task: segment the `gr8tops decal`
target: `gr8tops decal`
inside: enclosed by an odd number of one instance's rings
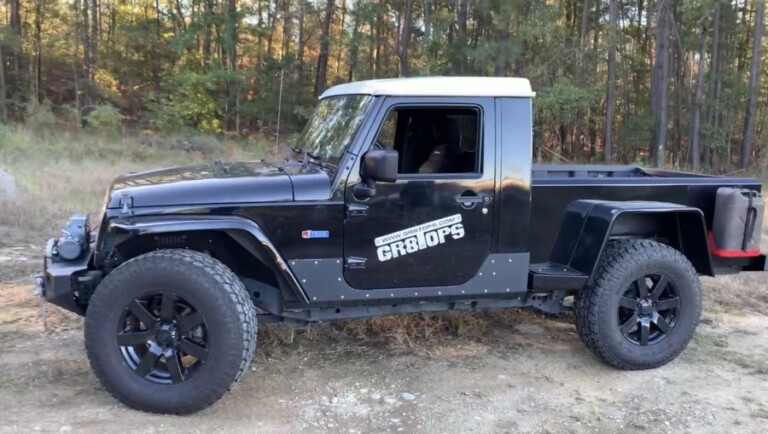
[[[378,237],[374,240],[379,261],[387,261],[402,256],[446,243],[449,238],[455,240],[464,237],[465,231],[463,227],[461,214],[456,214],[451,216],[435,220],[413,227]]]

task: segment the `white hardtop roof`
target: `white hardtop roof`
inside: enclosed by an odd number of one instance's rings
[[[452,77],[421,77],[371,80],[354,82],[334,86],[325,91],[319,98],[322,99],[335,96],[359,94],[377,96],[443,96],[450,97],[454,96],[493,97],[521,97],[530,98],[535,96],[527,79],[507,77]]]

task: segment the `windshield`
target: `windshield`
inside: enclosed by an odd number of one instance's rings
[[[362,121],[373,98],[365,95],[345,95],[322,99],[316,109],[312,117],[296,141],[296,146],[309,153],[309,156],[324,163],[338,166],[342,156]]]

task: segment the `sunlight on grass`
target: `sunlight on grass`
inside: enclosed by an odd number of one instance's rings
[[[77,132],[35,133],[23,127],[7,128],[0,146],[0,167],[14,176],[19,192],[18,198],[0,194],[0,245],[38,244],[55,235],[73,212],[88,212],[95,216],[103,204],[105,194],[112,180],[121,174],[163,167],[211,162],[215,159],[232,160],[266,157],[273,148],[263,142],[235,141],[221,141],[213,137],[169,138],[146,135],[131,138],[107,137]]]

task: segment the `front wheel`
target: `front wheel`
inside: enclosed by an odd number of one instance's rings
[[[578,295],[575,307],[578,332],[583,342],[597,355],[610,364],[620,369],[633,370],[657,368],[673,360],[685,349],[692,337],[700,318],[702,306],[700,282],[692,264],[682,253],[669,246],[649,240],[624,240],[613,242],[608,246],[597,270],[594,282]]]
[[[94,293],[85,319],[85,341],[87,353],[94,372],[106,389],[121,402],[133,408],[154,413],[189,414],[210,406],[235,385],[248,367],[254,354],[256,334],[256,319],[252,302],[242,283],[233,272],[222,263],[203,253],[185,250],[161,250],[142,255],[123,264],[107,276]]]

